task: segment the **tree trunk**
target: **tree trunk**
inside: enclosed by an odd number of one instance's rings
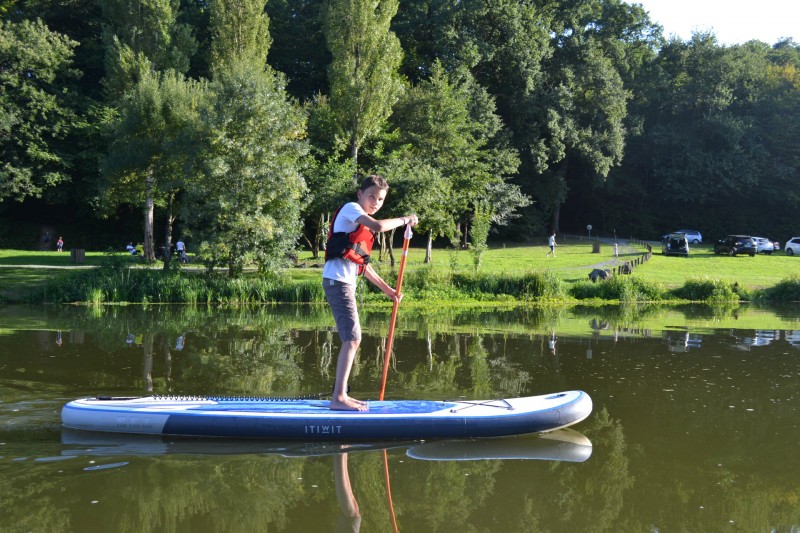
[[[396,229],[392,229],[388,240],[389,242],[388,247],[388,251],[390,258],[390,263],[391,267],[395,267],[395,260],[393,252],[393,245],[392,245],[394,238],[394,236]]]
[[[164,358],[164,376],[165,382],[167,386],[167,392],[172,392],[172,386],[171,371],[172,363],[170,338],[165,335],[162,346]]]
[[[359,148],[356,136],[357,126],[357,122],[354,126],[354,131],[351,137],[351,157],[353,162],[354,172],[353,176],[353,180],[356,185],[359,183],[358,168],[358,156]]]
[[[430,330],[427,331],[426,338],[426,342],[427,352],[429,363],[429,371],[432,372],[433,370],[434,357],[433,356],[433,342]]]
[[[312,254],[314,259],[318,259],[320,254],[320,248],[324,249],[327,241],[327,232],[325,231],[326,225],[326,218],[324,212],[320,214],[318,225],[315,231],[312,248]]]
[[[561,205],[562,204],[558,203],[555,208],[553,212],[552,221],[552,233],[559,233],[559,229],[560,209]]]
[[[432,261],[432,249],[433,231],[430,231],[427,240],[425,258],[423,263],[428,264]]]
[[[382,262],[387,251],[386,245],[387,241],[385,233],[379,233],[379,261]]]
[[[170,265],[171,257],[171,245],[173,226],[175,218],[173,213],[174,193],[170,193],[168,196],[166,210],[166,222],[164,244],[164,254],[163,258],[164,264],[164,270],[168,270]]]
[[[144,261],[151,262],[155,260],[153,232],[154,218],[154,204],[153,193],[154,179],[152,169],[149,169],[145,184],[146,188],[145,192],[146,202],[144,217]]]
[[[146,391],[152,393],[153,391],[153,379],[152,375],[153,363],[154,333],[145,333],[143,336],[143,350],[144,354],[143,371],[143,377],[145,384]]]

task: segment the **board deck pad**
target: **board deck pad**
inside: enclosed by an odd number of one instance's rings
[[[75,400],[68,403],[62,408],[62,423],[67,428],[107,432],[166,435],[247,438],[272,438],[318,440],[462,438],[500,436],[551,431],[578,423],[591,414],[592,402],[588,394],[581,391],[568,391],[539,396],[506,399],[438,401],[424,400],[368,401],[369,410],[364,412],[330,410],[328,400],[312,399],[234,398],[224,397],[170,397],[158,396],[119,398],[101,396]]]

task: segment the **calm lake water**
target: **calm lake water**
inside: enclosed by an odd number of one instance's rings
[[[0,307],[0,530],[16,532],[271,531],[461,532],[691,531],[800,532],[800,309],[619,308],[478,310],[455,312],[402,309],[386,398],[450,399],[534,395],[579,388],[594,399],[594,413],[570,431],[482,441],[382,442],[352,444],[170,439],[89,435],[61,430],[59,414],[63,404],[73,398],[98,395],[193,394],[294,396],[330,392],[339,343],[325,306],[274,306],[243,310],[181,307]],[[365,312],[365,337],[352,380],[352,395],[364,399],[378,397],[388,310]]]

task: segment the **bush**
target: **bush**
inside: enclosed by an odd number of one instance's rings
[[[566,296],[567,293],[564,282],[549,270],[525,274],[521,280],[522,286],[521,297],[524,299],[560,299]]]
[[[564,298],[565,292],[563,282],[549,271],[538,271],[518,276],[499,274],[491,275],[487,274],[465,273],[453,274],[453,285],[461,291],[475,297],[483,295],[495,296],[506,295],[525,300],[534,300]]]
[[[692,278],[688,279],[684,286],[674,290],[673,294],[678,298],[692,301],[715,302],[736,301],[741,300],[743,291],[737,282],[733,282],[705,277],[706,278]]]
[[[599,299],[604,300],[617,300],[624,303],[647,302],[659,301],[665,298],[666,292],[663,286],[657,283],[651,282],[635,276],[617,276],[599,282],[581,281],[574,284],[570,289],[570,295],[579,300]]]
[[[119,303],[232,303],[281,302],[312,302],[325,301],[321,283],[313,282],[293,283],[287,278],[272,275],[235,278],[215,274],[205,275],[190,273],[180,269],[160,270],[128,268],[126,263],[111,259],[98,269],[66,273],[45,285],[43,301],[52,302]]]
[[[763,291],[760,298],[774,302],[796,302],[800,301],[800,275],[796,274],[782,280],[775,286]]]

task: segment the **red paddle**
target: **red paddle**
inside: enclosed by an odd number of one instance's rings
[[[393,306],[387,340],[385,355],[381,389],[379,396],[379,400],[383,400],[388,373],[389,363],[391,358],[394,332],[399,305],[399,301],[395,301]],[[403,249],[398,274],[396,292],[398,296],[401,294],[402,285],[409,244],[412,234],[411,226],[410,224],[405,227]]]

